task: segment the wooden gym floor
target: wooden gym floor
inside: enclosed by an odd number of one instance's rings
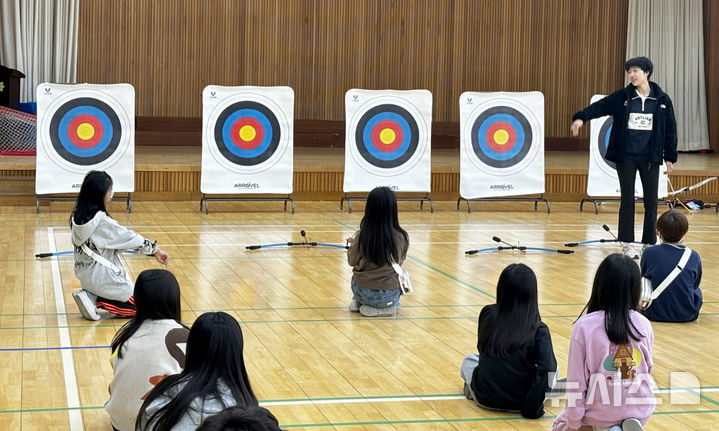
[[[597,216],[591,211],[579,212],[577,203],[552,203],[552,213],[533,212],[531,203],[477,203],[471,214],[455,211],[455,201],[436,202],[436,213],[419,212],[416,203],[401,202],[400,222],[410,234],[411,242],[407,264],[416,293],[403,298],[398,317],[370,319],[348,312],[350,270],[343,250],[332,248],[274,248],[246,252],[245,245],[301,240],[299,230],[305,230],[310,241],[340,243],[357,228],[364,205],[357,203],[353,214],[338,211],[338,202],[297,201],[297,214],[282,213],[280,203],[214,203],[210,215],[198,212],[197,202],[135,202],[132,214],[124,213],[121,203],[112,203],[112,215],[123,224],[160,243],[171,255],[170,269],[178,277],[182,290],[183,319],[189,326],[202,311],[225,310],[239,319],[245,335],[245,356],[252,384],[262,404],[275,413],[284,429],[329,430],[548,430],[561,407],[547,401],[545,418],[530,421],[513,414],[481,410],[463,397],[459,366],[464,355],[476,351],[476,319],[482,306],[493,302],[497,278],[505,265],[523,261],[536,271],[540,285],[540,311],[551,332],[562,376],[565,372],[572,323],[587,300],[594,271],[602,259],[619,248],[613,243],[578,247],[573,254],[494,251],[466,257],[465,250],[495,246],[492,236],[529,246],[560,248],[567,242],[610,237],[600,225],[616,226],[617,204],[604,204]],[[124,320],[84,321],[77,311],[70,292],[80,287],[73,273],[73,258],[34,259],[35,252],[70,250],[68,219],[71,204],[58,202],[36,214],[34,206],[3,206],[0,211],[0,430],[111,430],[103,406],[111,376],[109,342]],[[655,324],[654,371],[661,403],[647,426],[647,430],[711,430],[719,420],[719,372],[716,365],[719,324],[718,261],[719,217],[712,208],[690,216],[690,231],[685,242],[700,253],[704,264],[703,287],[705,303],[698,321],[686,324]],[[132,275],[157,266],[153,259],[129,255],[124,259]],[[689,372],[698,380],[685,379],[673,381],[670,373]]]

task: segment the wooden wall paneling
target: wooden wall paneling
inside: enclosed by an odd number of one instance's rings
[[[295,118],[301,120],[344,121],[344,93],[351,88],[399,89],[426,88],[434,93],[433,121],[455,123],[459,122],[458,99],[462,91],[542,91],[545,95],[545,128],[547,137],[569,137],[568,126],[572,113],[586,104],[592,94],[610,91],[622,85],[626,30],[627,0],[590,1],[536,0],[369,0],[345,1],[298,0],[155,0],[81,0],[80,13],[78,81],[84,82],[130,82],[136,89],[136,114],[140,117],[201,117],[201,90],[207,85],[289,85],[296,91]],[[581,139],[576,141],[578,147],[587,147]]]

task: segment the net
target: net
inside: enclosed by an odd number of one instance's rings
[[[36,155],[36,116],[2,106],[0,106],[0,154],[7,155]]]

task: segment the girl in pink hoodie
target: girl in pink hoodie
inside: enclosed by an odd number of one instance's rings
[[[616,253],[608,256],[600,265],[595,276],[591,296],[584,310],[587,314],[579,317],[575,322],[571,336],[567,369],[566,406],[554,421],[553,431],[582,430],[641,431],[654,410],[656,402],[652,393],[654,382],[650,375],[653,363],[652,358],[653,331],[650,322],[637,311],[640,295],[640,272],[636,263],[629,257]]]

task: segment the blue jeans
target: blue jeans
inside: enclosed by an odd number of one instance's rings
[[[372,306],[378,308],[382,308],[400,305],[399,296],[400,298],[400,289],[388,290],[379,290],[363,288],[358,286],[352,281],[351,284],[351,289],[353,293],[353,299],[355,299],[362,304]]]

